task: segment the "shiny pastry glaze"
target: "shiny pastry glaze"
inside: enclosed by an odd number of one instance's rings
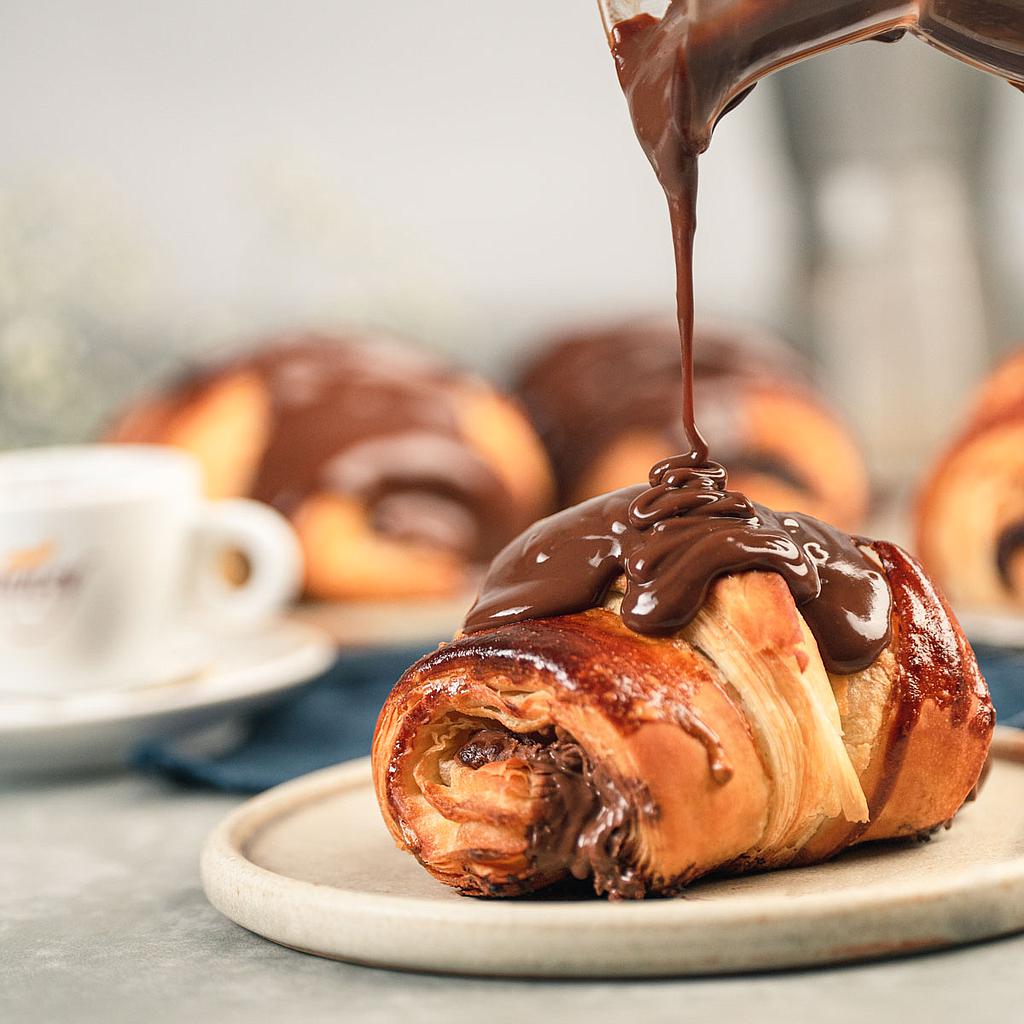
[[[712,778],[727,782],[733,772],[719,738],[691,714],[695,693],[723,683],[714,663],[689,645],[656,643],[637,635],[608,610],[593,609],[580,613],[519,621],[460,637],[418,662],[397,685],[391,704],[408,709],[394,715],[400,725],[388,749],[386,793],[394,820],[402,820],[402,810],[395,798],[423,746],[422,729],[429,723],[450,719],[453,707],[467,715],[467,731],[456,756],[470,768],[509,758],[521,758],[538,777],[535,784],[549,791],[548,810],[525,835],[531,869],[487,894],[510,895],[529,891],[567,871],[581,876],[589,864],[601,863],[602,891],[614,896],[678,893],[692,878],[656,878],[637,859],[629,838],[658,819],[659,808],[634,780],[610,777],[611,788],[587,781],[600,767],[585,751],[577,758],[542,754],[544,745],[579,744],[557,728],[518,736],[496,723],[482,728],[473,709],[495,707],[494,680],[512,693],[546,692],[563,712],[574,705],[596,709],[626,737],[650,721],[673,721],[704,746]],[[881,765],[876,779],[866,791],[872,823],[883,813],[897,786],[908,784],[902,769],[922,713],[948,715],[951,728],[964,730],[986,742],[995,721],[992,706],[971,651],[937,591],[912,558],[892,544],[872,544],[893,593],[896,627],[891,649],[895,669],[879,735]],[[839,821],[811,861],[832,855],[858,839],[869,825]],[[475,876],[466,873],[456,884],[475,893]],[[563,771],[571,777],[562,790],[550,775]],[[604,834],[591,828],[601,819],[610,826]],[[616,863],[606,856],[619,843]],[[477,698],[479,686],[490,696]],[[618,869],[625,884],[616,883]]]
[[[867,790],[869,821],[850,824],[839,823],[828,850],[818,850],[817,858],[841,851],[861,837],[883,813],[897,784],[915,728],[926,704],[941,712],[948,713],[952,729],[965,729],[982,738],[990,737],[995,723],[995,710],[973,653],[946,602],[917,561],[895,544],[875,540],[871,546],[883,568],[892,595],[897,630],[891,643],[896,672],[885,710],[885,720],[881,732],[881,768],[875,785]]]
[[[680,352],[678,326],[667,318],[643,318],[592,330],[580,330],[554,339],[524,371],[517,390],[552,459],[564,504],[572,500],[595,461],[621,436],[638,429],[664,439],[666,452],[686,448],[680,415]],[[777,459],[762,458],[751,446],[744,427],[744,398],[751,390],[765,388],[810,395],[807,369],[796,353],[772,337],[739,328],[703,323],[696,325],[694,352],[695,403],[699,421],[711,424],[717,458],[734,470],[765,471],[797,489],[811,490],[795,468]]]
[[[827,669],[844,674],[867,667],[889,643],[891,598],[883,573],[851,537],[807,515],[775,513],[726,488],[726,472],[714,462],[695,466],[691,456],[679,456],[653,467],[648,487],[627,488],[591,500],[539,522],[515,539],[495,558],[464,627],[471,634],[505,622],[563,614],[601,605],[615,583],[623,587],[620,615],[629,628],[648,635],[668,635],[682,628],[696,616],[714,579],[724,574],[758,569],[777,573],[784,579],[818,643]]]
[[[460,431],[459,414],[465,399],[480,385],[410,348],[385,338],[304,336],[276,340],[259,350],[193,380],[187,390],[193,395],[214,380],[233,373],[258,376],[269,399],[271,420],[267,443],[251,486],[251,495],[290,516],[310,494],[324,492],[353,497],[368,505],[374,528],[390,537],[450,549],[471,559],[486,559],[524,525],[524,515],[502,479]]]
[[[881,783],[872,798],[871,819],[875,820],[889,798],[906,754],[911,735],[926,702],[949,712],[953,728],[971,728],[981,735],[990,735],[995,723],[995,714],[987,688],[978,668],[976,660],[944,599],[916,561],[895,545],[876,541],[873,546],[883,565],[892,593],[899,629],[896,647],[897,677],[890,700],[891,719]],[[977,709],[974,719],[968,722],[967,716],[973,706]]]
[[[545,672],[560,683],[560,699],[598,702],[604,714],[626,733],[643,722],[642,708],[652,702],[704,748],[711,777],[721,785],[732,779],[733,770],[718,735],[691,713],[684,692],[678,700],[669,699],[664,691],[654,697],[654,682],[668,671],[677,686],[679,680],[689,680],[691,686],[711,685],[712,679],[708,666],[701,656],[685,647],[672,648],[671,654],[653,644],[637,647],[634,633],[611,613],[600,609],[589,609],[583,613],[507,621],[477,634],[465,634],[417,664],[417,671],[428,673],[439,667],[458,664],[463,671],[487,671],[506,662],[515,665],[523,663]],[[606,658],[594,659],[595,648],[602,651]],[[608,621],[617,622],[617,631]]]

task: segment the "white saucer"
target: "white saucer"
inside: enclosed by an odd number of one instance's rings
[[[10,776],[68,771],[72,769],[109,767],[123,762],[139,743],[214,722],[265,705],[284,692],[316,677],[332,665],[337,653],[333,642],[319,629],[293,622],[279,622],[263,627],[259,632],[208,638],[202,667],[176,680],[132,688],[57,697],[0,696],[0,780]]]
[[[993,612],[962,610],[957,610],[957,617],[968,639],[975,643],[986,644],[999,647],[1024,649],[1024,615],[1004,612]]]
[[[1024,733],[999,730],[993,768],[979,799],[929,842],[872,843],[819,866],[695,884],[681,899],[614,904],[603,901],[489,901],[462,897],[434,880],[407,854],[395,848],[381,821],[366,759],[327,769],[275,788],[245,803],[217,827],[204,846],[201,868],[206,895],[222,913],[248,929],[281,944],[329,958],[422,971],[534,977],[596,977],[707,974],[783,968],[890,956],[972,942],[1024,929]]]

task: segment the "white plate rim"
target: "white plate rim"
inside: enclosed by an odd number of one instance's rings
[[[975,643],[1004,648],[1008,650],[1024,650],[1024,616],[1011,612],[1001,612],[972,609],[957,609],[956,614],[961,627],[969,640]]]
[[[427,648],[449,640],[461,628],[468,610],[476,597],[478,588],[475,583],[454,595],[435,598],[405,598],[337,601],[307,598],[294,605],[288,616],[291,621],[310,624],[325,631],[341,646],[355,652],[389,651],[410,648]]]

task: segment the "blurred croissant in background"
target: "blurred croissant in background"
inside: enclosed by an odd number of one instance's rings
[[[1024,349],[1001,362],[981,387],[965,427],[938,459],[919,495],[916,513],[918,551],[924,563],[939,581],[952,601],[968,609],[1024,610]]]
[[[808,370],[794,350],[773,335],[745,326],[698,322],[694,347],[697,420],[704,434],[714,440],[715,457],[729,468],[731,487],[770,507],[806,512],[847,530],[860,526],[868,504],[869,488],[864,460],[852,436],[810,384]],[[543,344],[521,375],[519,393],[548,450],[557,476],[563,506],[645,480],[650,466],[687,446],[681,434],[679,328],[670,319],[648,318],[570,332]]]
[[[250,496],[273,506],[291,519],[305,552],[305,592],[323,599],[433,598],[457,594],[470,584],[475,569],[532,521],[549,510],[553,486],[547,458],[530,424],[514,402],[477,377],[457,371],[392,338],[361,333],[334,336],[306,335],[277,338],[242,356],[200,371],[129,408],[110,431],[110,440],[169,444],[185,449],[200,459],[210,497]]]

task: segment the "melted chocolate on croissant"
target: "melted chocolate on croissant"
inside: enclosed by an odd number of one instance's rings
[[[471,736],[455,755],[460,762],[476,770],[493,762],[516,760],[525,761],[543,793],[544,815],[527,830],[528,855],[538,873],[560,876],[566,873],[579,880],[592,879],[595,891],[617,898],[635,898],[643,895],[644,886],[631,866],[627,847],[638,802],[649,814],[653,810],[637,791],[628,799],[622,783],[614,779],[602,765],[595,766],[579,743],[559,729],[530,736],[518,736],[505,729],[486,728]]]
[[[656,635],[675,632],[694,618],[716,576],[755,568],[777,572],[785,581],[816,637],[826,667],[835,672],[851,672],[871,665],[890,640],[890,594],[878,565],[847,535],[802,513],[776,513],[728,489],[726,472],[716,463],[695,466],[690,455],[667,460],[652,468],[649,487],[637,486],[597,498],[537,523],[497,555],[465,624],[468,633],[503,623],[579,611],[602,603],[614,580],[625,581],[620,611],[624,622],[637,632]]]

